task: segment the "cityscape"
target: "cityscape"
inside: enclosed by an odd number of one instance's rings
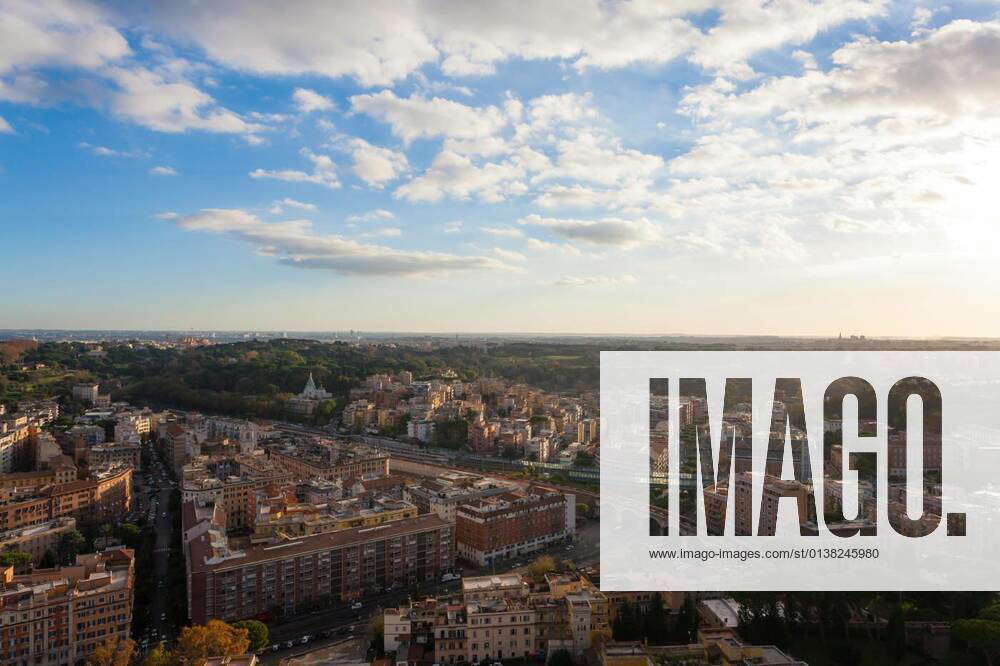
[[[0,666],[1000,666],[999,514],[1000,278],[1000,5],[992,0],[293,0],[0,0],[0,559]]]
[[[593,340],[456,343],[452,338],[367,342],[283,338],[221,343],[178,333],[102,341],[10,339],[0,344],[3,355],[0,419],[0,560],[4,568],[0,662],[15,664],[229,663],[512,664],[548,663],[753,664],[979,663],[979,650],[961,627],[994,602],[993,593],[914,595],[904,601],[889,594],[764,594],[601,591],[599,552],[601,434],[591,346]],[[770,341],[775,346],[1000,349],[999,342],[876,340],[838,336],[827,339]],[[651,534],[660,528],[663,420],[663,393],[653,388],[650,408]],[[696,393],[682,397],[680,427],[686,432],[705,424],[704,403]],[[520,380],[540,353],[559,359],[542,388]],[[724,516],[727,487],[705,486],[709,521]],[[286,372],[291,381],[254,403],[247,375],[268,386]],[[747,417],[738,393],[723,418],[736,426]],[[211,363],[237,367],[222,386]],[[738,513],[746,474],[735,476]],[[865,513],[840,528],[864,529]],[[202,368],[197,375],[174,374],[187,365]],[[746,349],[747,341],[731,338],[724,346]],[[813,493],[807,478],[798,483],[799,494]],[[164,376],[165,384],[145,381],[148,373]],[[739,458],[743,442],[737,437],[732,454]],[[653,345],[687,346],[665,338]]]

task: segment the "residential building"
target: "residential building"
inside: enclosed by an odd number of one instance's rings
[[[301,438],[281,442],[264,444],[268,458],[280,467],[291,473],[298,478],[332,480],[358,477],[389,476],[389,459],[387,455],[365,446],[347,444],[317,437],[305,439]]]
[[[454,564],[454,528],[436,515],[425,515],[370,527],[360,527],[291,539],[276,544],[239,548],[218,528],[208,528],[187,543],[189,604],[189,620],[200,625],[213,617],[231,622],[276,612],[286,617],[321,604],[342,603],[375,594],[392,586],[415,585],[438,578]]]
[[[24,575],[14,575],[12,566],[0,572],[0,663],[16,666],[60,666],[80,663],[90,656],[98,645],[110,639],[126,640],[129,636],[132,614],[134,575],[134,554],[130,549],[114,548],[98,553],[77,556],[76,565],[35,571]]]
[[[511,490],[502,494],[475,500],[458,506],[456,510],[456,529],[459,557],[481,566],[490,565],[496,561],[532,552],[571,536],[575,529],[575,496],[537,487],[524,490]]]
[[[37,567],[48,550],[55,554],[57,550],[57,545],[63,535],[76,529],[76,520],[71,517],[61,517],[52,520],[10,530],[0,532],[0,551],[17,550],[27,553],[32,556],[32,564]]]

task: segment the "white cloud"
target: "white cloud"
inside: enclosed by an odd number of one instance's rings
[[[14,133],[13,129],[5,119],[0,115],[0,134],[7,133]]]
[[[296,220],[268,223],[245,211],[237,209],[205,209],[197,213],[171,221],[185,231],[217,234],[250,244],[258,251],[270,256],[277,256],[280,263],[291,267],[326,270],[342,275],[441,276],[474,270],[511,270],[508,265],[493,257],[461,255],[438,252],[402,250],[351,240],[335,234],[320,234],[314,231],[310,221]]]
[[[298,2],[294,13],[264,0],[219,0],[195,4],[158,3],[146,11],[132,10],[136,21],[197,45],[213,60],[236,70],[282,75],[352,76],[364,86],[389,85],[417,72],[428,63],[438,63],[445,76],[483,76],[493,73],[498,64],[511,60],[560,60],[580,70],[591,68],[606,70],[637,64],[660,64],[684,57],[708,68],[747,73],[746,59],[761,51],[811,41],[818,33],[853,20],[869,19],[885,12],[887,0],[687,0],[675,2],[605,2],[601,0],[555,0],[543,3],[443,3],[426,0],[386,4],[352,0],[331,5],[321,0]],[[714,9],[719,19],[703,32],[692,20]]]
[[[568,255],[573,255],[577,256],[583,254],[580,250],[572,245],[561,243],[554,243],[535,238],[528,238],[525,244],[526,248],[532,251],[539,252],[553,252]]]
[[[163,74],[139,67],[134,68],[110,67],[105,71],[116,86],[109,96],[108,105],[113,113],[138,124],[160,132],[177,133],[193,130],[221,133],[252,134],[266,128],[258,124],[249,123],[233,112],[220,106],[213,98],[182,78],[168,78]]]
[[[333,101],[326,97],[310,89],[302,88],[296,88],[293,93],[293,100],[301,113],[309,113],[315,111],[324,111],[334,109],[335,105]]]
[[[151,26],[198,45],[214,60],[236,69],[274,75],[316,74],[329,77],[352,76],[366,86],[391,84],[438,57],[437,48],[419,26],[422,9],[405,3],[384,4],[353,0],[332,5],[321,0],[297,3],[295,11],[263,1],[251,3],[240,0],[221,0],[184,6],[169,3],[151,6]]]
[[[113,149],[109,147],[101,145],[96,145],[85,142],[77,144],[79,148],[87,151],[96,156],[103,157],[120,157],[135,158],[148,157],[150,153],[140,150],[125,150]]]
[[[149,169],[149,174],[159,176],[174,176],[179,174],[174,168],[167,166],[156,166]]]
[[[312,212],[318,211],[318,207],[314,204],[300,201],[290,198],[282,198],[284,199],[274,201],[267,211],[272,214],[279,214],[283,213],[285,208],[292,208]]]
[[[445,234],[456,234],[462,232],[464,223],[460,220],[455,220],[445,224],[442,229]]]
[[[329,156],[316,154],[307,149],[302,149],[299,153],[312,162],[313,168],[311,172],[306,172],[299,170],[267,170],[258,168],[249,173],[250,177],[256,179],[275,179],[290,182],[299,182],[316,184],[331,188],[339,188],[340,184],[335,165]]]
[[[720,3],[721,13],[718,23],[702,36],[690,57],[692,61],[710,69],[718,69],[739,75],[747,72],[744,61],[755,53],[789,44],[804,44],[823,31],[852,20],[871,18],[882,14],[889,5],[888,0],[784,0],[780,3],[766,0],[734,0]],[[733,70],[733,64],[744,68]]]
[[[375,209],[361,214],[356,214],[352,215],[347,218],[347,222],[356,222],[386,221],[395,219],[396,217],[392,212],[382,209]]]
[[[7,0],[3,6],[3,19],[0,23],[0,77],[16,69],[21,71],[36,67],[64,67],[97,68],[131,54],[126,40],[111,23],[102,10],[88,3],[68,0],[53,0],[42,4],[23,0]]]
[[[604,286],[630,285],[639,282],[634,276],[627,274],[617,276],[597,276],[575,277],[565,276],[551,283],[552,286],[569,287]]]
[[[541,179],[566,179],[612,185],[650,177],[665,166],[662,158],[656,155],[645,154],[637,150],[623,148],[617,139],[596,133],[585,131],[570,139],[561,140],[557,144],[558,158],[554,167],[542,174]]]
[[[498,108],[492,106],[476,108],[439,97],[429,99],[416,95],[406,98],[397,97],[392,91],[384,90],[374,94],[355,95],[350,98],[352,111],[364,113],[390,125],[394,134],[407,143],[420,138],[446,137],[470,139],[493,134],[506,124],[506,118]]]
[[[995,190],[982,175],[1000,170],[1000,132],[996,109],[1000,107],[1000,22],[959,20],[935,29],[920,29],[910,41],[883,42],[869,37],[856,37],[831,53],[829,70],[812,69],[809,58],[799,57],[807,66],[798,74],[774,77],[741,89],[714,82],[691,89],[679,108],[693,119],[701,135],[691,150],[669,162],[669,171],[676,177],[662,200],[686,218],[690,230],[677,238],[684,243],[743,258],[799,260],[818,247],[840,247],[859,234],[909,234],[913,243],[920,237],[949,238],[960,244],[963,237],[981,237],[982,223],[998,202]]]
[[[524,167],[512,161],[500,163],[488,163],[479,167],[468,157],[448,151],[443,151],[438,154],[425,172],[395,190],[394,196],[414,202],[436,202],[447,196],[463,199],[467,199],[474,195],[484,202],[495,203],[524,193],[528,190],[522,179],[526,173]]]
[[[409,170],[409,164],[405,154],[386,148],[373,145],[361,138],[353,138],[348,143],[348,149],[353,159],[353,169],[356,175],[371,187],[380,188]]]
[[[486,234],[499,237],[520,238],[524,236],[524,233],[519,229],[512,227],[483,227],[482,230]]]
[[[493,247],[493,251],[497,256],[506,261],[515,262],[523,262],[527,261],[527,257],[522,253],[497,247]]]
[[[590,220],[546,218],[533,214],[519,220],[519,224],[546,229],[554,234],[570,240],[582,241],[594,244],[627,247],[654,242],[661,238],[661,231],[660,227],[644,218],[633,220],[614,218],[606,218],[598,220]]]

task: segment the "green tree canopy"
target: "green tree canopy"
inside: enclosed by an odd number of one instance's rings
[[[250,643],[250,649],[255,652],[259,651],[268,645],[269,641],[269,630],[266,624],[257,620],[251,620],[236,621],[233,626],[238,628],[247,630]]]
[[[0,554],[0,563],[4,566],[11,566],[18,568],[26,566],[32,562],[32,558],[30,554],[19,550],[9,550]]]

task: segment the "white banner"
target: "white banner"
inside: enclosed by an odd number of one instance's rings
[[[766,590],[989,590],[1000,580],[1000,362],[1000,352],[601,352],[601,589],[611,590],[761,591]]]

